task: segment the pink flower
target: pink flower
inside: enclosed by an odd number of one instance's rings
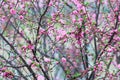
[[[115,37],[116,42],[117,41],[120,41],[120,37]]]
[[[20,20],[23,20],[24,18],[21,14],[19,17]]]
[[[49,6],[52,6],[53,4],[52,0],[51,2],[50,0]]]
[[[41,28],[39,32],[40,36],[42,34],[47,34],[46,30],[42,29]]]
[[[44,61],[49,63],[51,60],[49,58],[45,58],[44,56]]]
[[[113,52],[113,50],[114,49],[110,48],[106,51],[111,52]]]
[[[76,66],[77,68],[77,63],[75,62],[73,62],[75,68]]]
[[[120,64],[117,65],[118,69],[120,69]]]
[[[81,22],[84,20],[81,18],[80,17],[78,21]]]
[[[75,9],[73,12],[74,15],[77,15],[78,13],[77,9],[76,11]]]
[[[59,31],[58,29],[58,34],[62,36],[65,36],[66,35],[66,31],[61,29]]]
[[[118,17],[119,19],[120,21],[120,16]]]
[[[13,78],[13,76],[12,72],[4,72],[3,75],[3,77],[9,78]]]
[[[76,21],[76,19],[72,19],[72,22],[75,23]]]
[[[23,0],[20,2],[25,2],[30,0]]]
[[[120,69],[120,64],[117,64],[116,60],[115,62],[112,62],[113,65],[119,69]]]
[[[37,80],[45,80],[44,76],[40,75],[38,75]]]
[[[30,44],[27,46],[28,49],[33,50],[34,49],[34,45]]]
[[[27,60],[28,65],[30,65],[32,62],[32,60],[30,59]]]
[[[0,69],[0,71],[4,71],[8,68],[6,67],[4,67]]]
[[[2,19],[3,22],[6,21],[7,17],[5,16],[3,16]]]
[[[60,19],[59,22],[63,24],[65,24],[65,20]]]
[[[26,51],[27,47],[26,46],[22,46],[22,48],[21,49],[25,51]]]
[[[66,63],[67,62],[66,58],[63,57],[61,60],[62,63]]]
[[[24,35],[24,33],[21,29],[20,34],[23,35]]]
[[[114,10],[116,12],[119,10],[117,6]]]
[[[13,15],[17,14],[16,13],[16,10],[14,9],[10,9],[10,13]]]
[[[82,4],[78,3],[75,5],[77,5],[77,9],[80,11],[82,8],[83,7]]]
[[[56,40],[59,41],[61,38],[61,36],[56,36]]]

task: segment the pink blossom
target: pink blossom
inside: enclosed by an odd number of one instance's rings
[[[106,0],[103,2],[106,6],[108,4],[107,0]]]
[[[117,65],[118,69],[120,69],[120,64]]]
[[[116,12],[119,10],[117,6],[114,10]]]
[[[73,4],[77,4],[76,5],[80,3],[76,0],[72,0],[71,1],[75,3]]]
[[[24,34],[24,31],[21,30],[20,33],[23,37]]]
[[[96,14],[94,12],[92,15],[93,20],[94,19],[96,18]]]
[[[49,63],[51,60],[49,58],[45,58],[44,56],[44,61]]]
[[[116,36],[118,37],[115,37],[116,42],[117,41],[120,41],[120,37]]]
[[[50,0],[49,6],[52,6],[53,4],[52,0],[51,2]]]
[[[117,66],[117,62],[116,61],[114,62],[111,63],[116,67]]]
[[[75,15],[79,14],[78,13],[77,10],[74,10],[73,13]]]
[[[21,56],[22,52],[21,49],[20,51],[19,49],[18,52]]]
[[[56,36],[56,40],[59,41],[61,38],[61,36]]]
[[[30,44],[27,46],[28,49],[33,50],[34,49],[34,45]]]
[[[2,19],[3,22],[6,21],[7,17],[6,19],[6,16],[3,16]]]
[[[63,41],[65,43],[67,41],[66,37]]]
[[[58,29],[58,34],[60,34],[62,36],[66,35],[66,31],[61,29],[59,31]]]
[[[83,7],[82,4],[78,3],[76,3],[78,11],[79,9],[79,12],[82,8]]]
[[[63,24],[65,24],[65,20],[60,19],[59,22]]]
[[[67,62],[66,58],[63,57],[61,60],[62,63],[66,63]]]
[[[76,21],[77,21],[75,15],[74,14],[72,15],[71,13],[71,19],[74,24]]]
[[[119,19],[120,21],[120,16],[118,17]]]
[[[83,20],[83,18],[79,18],[79,22],[82,22]]]
[[[47,33],[44,29],[40,29],[39,33],[40,35],[43,34],[47,34]]]
[[[86,13],[86,10],[84,6],[82,6],[83,13]]]
[[[14,9],[10,9],[10,13],[13,15],[17,14],[16,13],[16,10]]]
[[[30,66],[35,69],[36,67],[35,63]]]
[[[32,62],[32,60],[30,59],[27,60],[28,65],[30,65]]]
[[[40,75],[38,75],[37,80],[45,80],[44,76]]]
[[[106,51],[111,52],[113,52],[113,50],[114,49],[110,48]]]
[[[0,69],[0,71],[4,71],[8,68],[6,67],[4,67]]]
[[[3,77],[9,78],[13,78],[13,76],[12,72],[4,72],[3,75]]]
[[[58,36],[56,36],[56,40],[58,41],[65,38],[66,35],[66,31],[61,29],[57,31]]]
[[[77,68],[77,63],[75,62],[73,62],[75,68],[76,66]]]
[[[57,62],[56,60],[56,64],[59,64],[58,60]]]
[[[22,2],[25,2],[30,0],[22,0]]]
[[[72,22],[75,23],[76,21],[76,19],[72,19]]]
[[[22,48],[21,49],[25,51],[26,51],[27,47],[26,46],[22,46]]]
[[[24,18],[21,14],[19,17],[20,20],[23,20]]]

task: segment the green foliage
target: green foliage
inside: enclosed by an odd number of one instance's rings
[[[71,71],[68,69],[64,72],[67,74],[70,74]]]
[[[24,24],[23,26],[22,24],[21,27],[24,31],[25,27]]]
[[[82,25],[82,28],[85,28],[85,25]]]
[[[120,27],[119,25],[118,30],[120,33]]]
[[[90,70],[93,71],[94,69],[95,68],[91,67]]]
[[[67,32],[67,34],[70,34],[70,32]]]
[[[86,21],[87,20],[87,16],[83,16],[83,20]]]
[[[5,2],[7,2],[7,0],[2,0]]]
[[[85,7],[86,6],[89,6],[89,2],[84,2]]]
[[[0,78],[0,80],[3,80],[3,78]]]
[[[81,28],[80,24],[79,26],[78,24],[78,28]]]
[[[75,78],[79,77],[81,74],[80,73],[76,73],[71,77]]]
[[[61,24],[60,23],[56,23],[54,26],[56,27],[54,28],[60,28],[61,26]]]

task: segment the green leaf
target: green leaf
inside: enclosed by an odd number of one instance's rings
[[[7,2],[7,0],[4,0],[4,2]]]
[[[39,65],[41,64],[36,64],[37,67],[41,66]]]
[[[70,70],[69,69],[65,71],[66,74],[70,74]]]
[[[67,34],[70,34],[72,32],[67,32]]]
[[[3,80],[1,77],[0,80]]]
[[[84,5],[87,6],[89,5],[89,2],[84,2]]]
[[[78,28],[81,28],[80,24],[79,26],[78,24]]]
[[[21,27],[24,31],[25,27],[24,24],[23,26],[22,24]]]
[[[94,69],[95,68],[91,67],[90,70],[93,71]]]
[[[76,73],[71,77],[75,78],[79,77],[81,74],[80,73]]]
[[[104,2],[102,1],[104,0],[100,0],[100,3]]]
[[[120,33],[120,27],[119,25],[118,30]]]
[[[56,23],[54,26],[57,28],[60,28],[61,26],[61,24],[60,23]]]
[[[82,24],[82,28],[85,28],[84,24],[83,26]]]
[[[83,18],[84,21],[86,21],[87,16],[84,15]]]
[[[93,20],[92,25],[95,25],[97,23],[94,21]]]

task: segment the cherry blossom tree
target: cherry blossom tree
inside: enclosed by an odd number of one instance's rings
[[[0,3],[0,80],[119,80],[120,70],[120,0],[1,0]]]

